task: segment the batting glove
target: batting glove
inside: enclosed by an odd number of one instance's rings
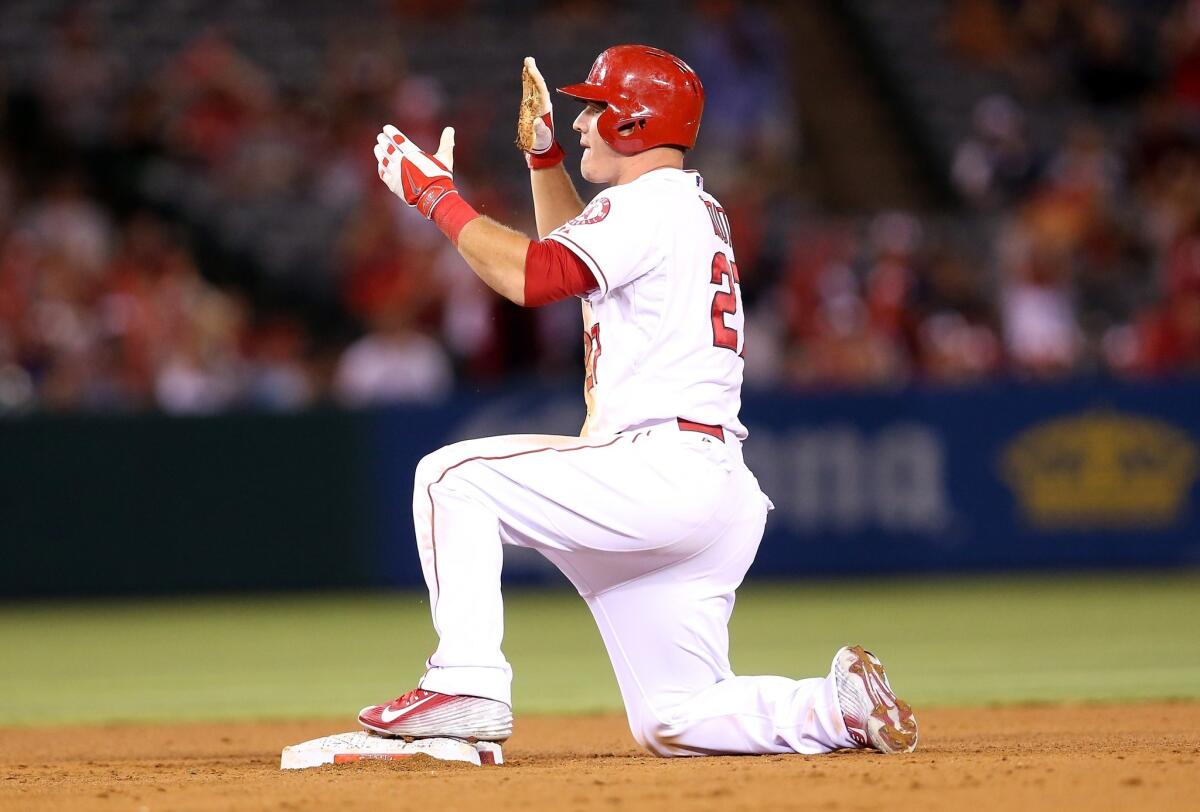
[[[534,137],[534,145],[526,154],[527,165],[532,169],[543,169],[558,165],[565,158],[565,153],[555,138],[553,119],[553,104],[545,81],[539,70],[533,57],[526,57],[523,64],[528,70],[538,90],[539,104],[536,111],[537,117],[533,123]]]
[[[421,150],[394,126],[386,125],[378,136],[374,152],[378,162],[378,174],[391,191],[427,218],[432,220],[435,209],[448,195],[458,195],[452,176],[454,140],[454,128],[448,127],[443,130],[437,152],[430,155]]]
[[[437,152],[431,155],[424,152],[392,125],[385,125],[373,150],[378,161],[378,174],[391,191],[436,224],[457,247],[462,228],[480,216],[459,194],[452,177],[454,138],[454,129],[449,127],[443,130]]]

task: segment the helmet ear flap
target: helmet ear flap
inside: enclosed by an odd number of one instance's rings
[[[647,125],[646,116],[634,115],[621,101],[615,100],[608,104],[597,121],[597,128],[603,140],[619,153],[625,155],[633,155],[646,149],[643,134]]]

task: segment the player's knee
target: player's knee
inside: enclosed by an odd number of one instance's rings
[[[414,478],[414,488],[416,493],[423,495],[430,486],[444,481],[448,475],[462,459],[453,445],[441,448],[424,456],[417,465]]]
[[[422,493],[430,486],[436,483],[445,481],[447,477],[456,474],[461,463],[475,456],[478,452],[473,450],[472,444],[477,441],[460,441],[443,447],[424,456],[417,465],[414,480],[415,492]]]
[[[668,757],[682,755],[675,744],[675,732],[671,726],[655,719],[646,719],[630,727],[635,739],[640,746],[651,754],[662,757]]]
[[[438,479],[442,472],[440,468],[438,459],[439,453],[435,451],[424,456],[417,465],[414,477],[414,487],[416,491],[422,492]]]

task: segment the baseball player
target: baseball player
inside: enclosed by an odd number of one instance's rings
[[[458,442],[428,455],[417,466],[413,499],[416,536],[439,643],[416,690],[360,711],[360,724],[380,734],[410,738],[445,737],[502,742],[512,733],[511,669],[502,652],[501,544],[534,547],[572,581],[594,615],[612,662],[634,737],[648,751],[663,756],[828,752],[840,748],[871,748],[888,753],[914,750],[917,724],[908,704],[896,698],[878,659],[858,646],[839,649],[827,677],[796,680],[778,676],[736,676],[729,667],[727,626],[737,589],[755,555],[771,504],[742,460],[741,445],[748,432],[739,420],[745,316],[727,215],[696,172],[683,169],[684,152],[695,145],[705,100],[701,81],[686,63],[662,49],[622,44],[600,54],[586,81],[558,90],[585,105],[572,125],[582,148],[581,175],[603,189],[585,206],[562,165],[564,151],[554,138],[551,97],[532,57],[524,61],[535,114],[527,153],[539,239],[533,240],[477,213],[456,190],[453,174],[454,132],[447,127],[436,152],[427,155],[393,126],[385,126],[374,148],[382,181],[440,228],[483,281],[512,302],[533,307],[575,296],[582,300],[587,415],[581,436],[506,436]]]

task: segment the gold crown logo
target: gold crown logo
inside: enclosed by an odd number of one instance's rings
[[[1049,421],[1019,434],[1003,454],[1002,474],[1015,493],[1027,518],[1035,525],[1060,528],[1151,527],[1170,525],[1178,520],[1197,472],[1197,445],[1187,433],[1163,421],[1111,412],[1093,412]]]

